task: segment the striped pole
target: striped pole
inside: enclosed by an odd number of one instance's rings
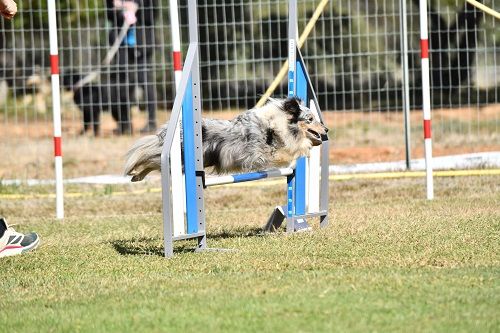
[[[176,0],[170,0],[170,15],[172,47],[173,51],[172,54],[176,88],[179,86],[182,74],[182,62],[181,51],[180,34],[180,30],[178,14],[178,6]]]
[[[59,69],[58,44],[57,37],[57,25],[55,0],[48,0],[49,35],[50,49],[51,79],[53,114],[54,138],[55,173],[56,183],[56,217],[60,219],[64,218],[63,177],[62,151],[61,144],[61,119],[60,96]]]
[[[179,236],[186,233],[184,221],[185,203],[185,190],[184,179],[182,171],[181,154],[180,125],[181,120],[179,120],[175,131],[171,154],[172,164],[171,162],[172,182],[173,191],[177,194],[172,197],[173,213],[173,232],[174,236]],[[170,10],[171,37],[172,43],[172,53],[176,90],[177,93],[178,91],[182,75],[182,67],[179,20],[178,15],[178,7],[177,0],[170,0],[169,4]]]
[[[420,0],[419,5],[420,13],[421,61],[423,105],[423,119],[424,136],[426,171],[426,177],[427,199],[431,201],[434,197],[433,182],[432,157],[431,123],[431,112],[430,89],[429,64],[428,24],[427,17],[427,0]]]
[[[258,180],[262,179],[279,177],[288,176],[292,175],[294,171],[290,168],[282,168],[280,169],[276,169],[264,171],[254,172],[242,174],[237,174],[218,177],[208,177],[205,182],[205,186],[209,187],[211,186],[228,184],[239,183]]]

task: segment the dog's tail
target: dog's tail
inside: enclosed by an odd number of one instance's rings
[[[158,135],[149,135],[139,139],[130,149],[127,154],[127,159],[125,167],[125,174],[133,177],[130,181],[134,182],[143,180],[146,175],[155,170],[160,170],[161,164],[161,159],[162,143]]]

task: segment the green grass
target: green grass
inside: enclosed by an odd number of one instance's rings
[[[263,234],[258,230],[274,205],[284,200],[282,186],[212,188],[207,192],[208,246],[231,251],[196,253],[191,252],[192,242],[177,244],[175,258],[167,260],[162,257],[162,238],[160,193],[132,194],[145,186],[96,187],[90,195],[66,199],[67,218],[62,222],[53,219],[53,198],[30,198],[23,200],[3,200],[0,210],[19,231],[37,230],[43,242],[36,252],[27,255],[1,259],[0,331],[55,332],[191,332],[196,331],[223,332],[348,332],[428,331],[433,332],[498,332],[500,328],[500,264],[499,247],[500,225],[500,177],[436,178],[436,201],[424,201],[423,179],[410,179],[336,182],[331,185],[330,226],[300,234]],[[67,191],[76,192],[81,188],[72,185]],[[18,187],[19,192],[26,194],[28,189]],[[8,188],[4,193],[12,193],[17,188]]]

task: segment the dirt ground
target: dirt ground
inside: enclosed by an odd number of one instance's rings
[[[348,111],[323,112],[324,119],[330,130],[330,164],[342,164],[403,160],[405,156],[404,135],[404,119],[401,112],[362,112]],[[115,125],[109,114],[103,114],[102,136],[98,138],[88,135],[80,136],[81,122],[78,113],[66,112],[63,119],[63,159],[65,177],[77,177],[101,174],[120,174],[123,169],[124,156],[128,148],[140,135],[114,137],[113,132]],[[479,108],[443,109],[433,110],[433,156],[490,151],[500,151],[500,104]],[[52,134],[53,128],[51,122],[21,122],[13,123],[0,117],[0,179],[53,178],[53,151]],[[422,112],[413,110],[410,117],[411,158],[423,158],[423,145]],[[228,119],[233,117],[239,112],[233,111],[206,112],[205,117]],[[144,113],[134,111],[133,117],[135,130],[141,128],[146,121]],[[166,112],[159,112],[159,123],[164,123],[170,114]]]

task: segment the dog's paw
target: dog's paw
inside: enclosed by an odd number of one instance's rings
[[[134,171],[133,171],[128,174],[130,176],[132,176],[131,181],[131,182],[135,182],[142,181],[146,176],[149,172],[148,172],[144,170],[140,172]]]
[[[131,182],[137,182],[143,180],[144,177],[142,177],[139,175],[135,175],[131,178]]]

